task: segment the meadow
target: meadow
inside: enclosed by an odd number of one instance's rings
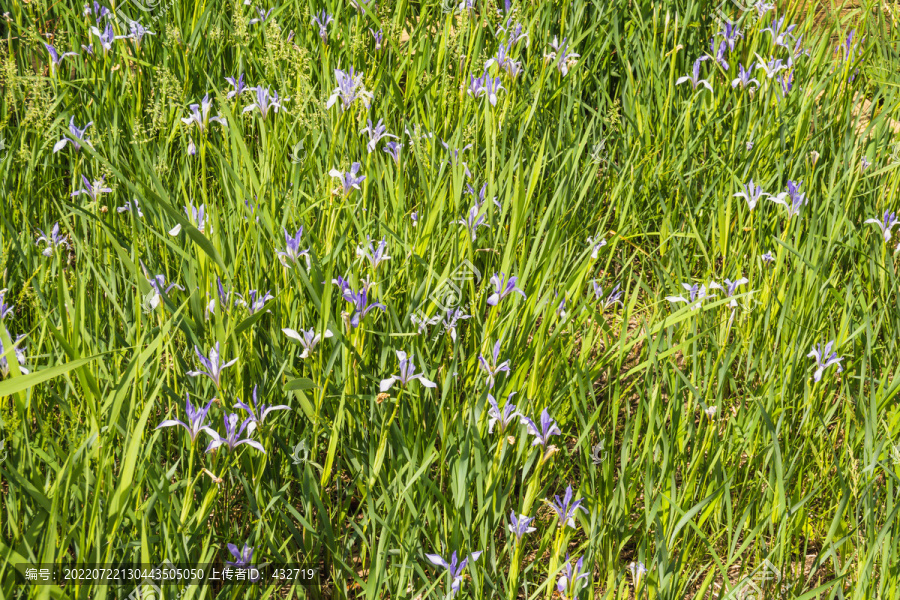
[[[868,0],[859,3],[672,0],[348,0],[128,0],[114,3],[10,0],[0,11],[0,182],[0,598],[203,598],[794,599],[900,599],[900,298],[898,294],[900,70],[896,5]],[[283,565],[315,571],[314,580],[106,585],[88,579],[39,585],[26,579],[26,565],[166,564],[181,565]]]

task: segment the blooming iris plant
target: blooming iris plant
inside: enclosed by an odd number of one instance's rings
[[[624,305],[621,299],[624,292],[620,288],[620,284],[616,284],[610,291],[605,299],[603,299],[604,290],[596,279],[592,284],[594,295],[596,300],[603,300],[603,309],[607,310],[618,304],[623,307]]]
[[[318,35],[326,45],[328,41],[327,29],[328,25],[333,21],[333,16],[329,14],[324,10],[322,10],[312,18],[311,23],[315,23],[318,27]]]
[[[362,83],[362,73],[355,73],[353,67],[346,72],[339,69],[335,69],[334,73],[337,84],[332,94],[329,98],[326,104],[326,109],[330,109],[340,98],[341,102],[340,106],[342,111],[349,109],[353,102],[361,98],[367,105],[371,102],[372,94],[366,91]]]
[[[62,235],[60,233],[59,223],[57,221],[53,226],[49,234],[45,234],[42,230],[38,229],[39,235],[36,240],[36,246],[42,243],[45,243],[45,247],[41,254],[48,257],[52,256],[55,248],[63,246],[69,249],[68,236]]]
[[[736,88],[739,84],[742,90],[748,87],[752,84],[755,83],[757,87],[760,85],[758,80],[752,77],[752,73],[754,69],[754,63],[752,63],[745,69],[743,65],[739,63],[739,76],[731,81],[732,88]]]
[[[513,292],[519,293],[523,298],[527,298],[526,293],[517,286],[517,276],[512,276],[507,279],[505,273],[500,272],[499,276],[496,272],[490,279],[490,283],[494,286],[494,293],[488,297],[487,302],[488,306],[497,306],[500,301]]]
[[[523,415],[516,410],[516,405],[512,404],[512,398],[517,392],[511,392],[508,397],[504,408],[500,409],[495,398],[489,392],[487,399],[489,404],[488,415],[489,419],[488,424],[488,432],[493,433],[494,426],[499,423],[501,432],[509,425],[517,419],[521,419]]]
[[[500,343],[499,339],[494,345],[492,354],[493,362],[489,363],[482,353],[479,356],[479,363],[486,373],[486,382],[489,389],[494,388],[495,378],[500,372],[510,372],[509,360],[504,361],[500,364],[499,359]]]
[[[52,67],[57,68],[60,66],[61,61],[67,57],[72,56],[78,56],[78,54],[74,52],[64,52],[63,54],[59,54],[54,46],[48,44],[44,44],[49,54],[51,61]]]
[[[360,185],[366,178],[366,176],[357,176],[361,165],[357,161],[351,164],[350,172],[341,172],[334,168],[329,171],[329,175],[333,178],[340,179],[341,187],[334,190],[333,194],[341,194],[345,196],[349,195],[354,189],[361,190]]]
[[[352,305],[353,309],[350,319],[350,326],[356,329],[359,325],[361,320],[365,318],[373,309],[378,308],[385,312],[386,308],[383,304],[376,302],[368,304],[368,286],[364,285],[357,293],[348,287],[343,292],[343,298]]]
[[[226,432],[224,437],[217,432],[212,430],[213,439],[205,450],[208,453],[223,445],[227,445],[230,450],[233,450],[242,444],[246,444],[261,451],[265,454],[265,449],[259,442],[251,439],[249,437],[255,427],[255,420],[252,416],[246,418],[238,427],[239,416],[235,413],[224,415],[224,422]],[[247,432],[248,437],[243,437],[244,432],[250,424],[254,424]]]
[[[377,270],[378,265],[389,260],[392,258],[387,254],[387,243],[385,238],[378,242],[377,249],[371,240],[367,235],[367,247],[362,246],[358,246],[356,250],[356,256],[364,260],[368,260],[373,270]]]
[[[511,511],[510,516],[510,523],[508,526],[509,531],[516,536],[516,540],[520,542],[523,536],[528,533],[535,531],[537,529],[530,526],[531,522],[534,521],[534,517],[529,517],[520,514],[517,518],[515,511]]]
[[[576,598],[580,587],[585,584],[581,581],[588,577],[590,573],[586,572],[582,573],[583,565],[583,557],[579,558],[573,567],[570,561],[569,555],[567,552],[564,567],[557,582],[557,590],[563,599]]]
[[[185,413],[187,422],[176,419],[168,419],[161,422],[155,429],[174,426],[180,426],[186,429],[190,437],[192,446],[200,432],[205,432],[212,436],[217,436],[216,432],[209,427],[205,425],[205,419],[213,401],[211,400],[203,407],[192,405],[189,394],[185,393],[186,398]]]
[[[310,259],[309,248],[301,250],[300,248],[303,231],[302,225],[292,237],[285,228],[284,233],[286,244],[286,250],[277,252],[277,255],[284,266],[289,269],[293,267],[288,263],[297,263],[302,256],[306,260],[307,269],[310,269]]]
[[[581,510],[587,513],[587,509],[582,505],[583,499],[573,500],[574,491],[570,485],[568,485],[562,499],[556,494],[553,501],[546,501],[556,514],[558,518],[558,522],[559,526],[567,526],[571,528],[576,528],[574,517],[577,510]]]
[[[387,128],[383,123],[383,119],[379,119],[378,124],[373,126],[371,119],[367,119],[367,127],[363,128],[359,133],[366,133],[369,138],[367,145],[368,152],[371,153],[376,147],[378,142],[383,138],[390,138],[399,139],[395,135],[387,133]]]
[[[87,123],[83,128],[78,128],[75,124],[74,117],[70,117],[69,130],[71,137],[63,136],[53,147],[54,154],[64,148],[67,143],[71,143],[76,152],[80,150],[82,144],[90,145],[90,141],[85,136],[86,131],[93,123],[92,121]]]
[[[270,92],[269,88],[261,85],[249,89],[255,91],[255,102],[245,107],[242,112],[246,113],[253,110],[258,110],[264,120],[266,119],[270,110],[277,114],[282,107],[282,102],[289,100],[288,98],[280,99],[277,92]]]
[[[82,174],[83,187],[75,191],[71,194],[72,197],[83,194],[88,196],[95,202],[102,193],[110,193],[113,191],[109,188],[104,186],[104,178],[102,177],[92,183]]]
[[[742,186],[742,191],[734,194],[733,197],[743,197],[746,201],[751,212],[755,207],[760,199],[766,196],[770,196],[770,194],[764,192],[762,188],[754,183],[753,179],[751,177],[750,181]]]
[[[840,363],[844,357],[838,357],[836,352],[833,351],[832,348],[835,342],[833,340],[825,344],[823,349],[822,344],[816,344],[807,356],[815,359],[817,367],[814,373],[813,378],[815,382],[819,382],[825,370],[830,367],[836,365],[838,374],[844,370]]]
[[[20,373],[28,375],[29,371],[25,366],[26,362],[25,349],[19,344],[27,337],[23,334],[16,337],[13,341],[14,351],[19,368]],[[10,367],[5,354],[6,351],[1,340],[0,341],[0,371],[5,378],[10,375]]]
[[[480,557],[483,551],[474,552],[459,562],[456,550],[452,555],[449,563],[439,555],[435,554],[425,554],[426,558],[434,565],[444,568],[449,574],[451,578],[451,591],[449,595],[451,596],[457,593],[463,580],[462,574],[470,560],[474,562]]]
[[[896,212],[891,212],[886,210],[881,220],[874,218],[866,219],[865,224],[876,224],[881,230],[885,243],[889,242],[892,236],[891,232],[892,228],[900,222],[896,217]]]
[[[691,85],[693,90],[697,89],[698,85],[703,85],[711,92],[713,91],[712,87],[708,80],[700,79],[700,64],[709,57],[703,56],[696,60],[693,64],[692,72],[688,76],[683,76],[676,80],[676,85],[679,85],[688,81]]]
[[[237,357],[228,362],[223,362],[221,358],[220,347],[219,342],[216,342],[210,349],[208,358],[203,355],[198,347],[195,344],[195,352],[202,367],[207,370],[188,371],[187,375],[194,377],[204,375],[210,378],[218,388],[220,385],[221,374],[224,369],[233,365],[238,361]]]
[[[521,424],[526,426],[529,434],[534,436],[531,446],[540,445],[547,449],[551,436],[561,435],[562,433],[554,419],[551,418],[546,408],[544,408],[540,416],[540,428],[530,419],[523,415],[520,420]]]
[[[402,351],[395,351],[399,362],[399,374],[387,378],[381,381],[379,386],[380,392],[385,392],[392,387],[395,383],[399,383],[402,387],[406,387],[408,383],[414,380],[418,380],[422,385],[428,388],[433,388],[437,387],[434,382],[425,378],[423,373],[415,373],[416,368],[412,360],[414,355],[408,355]]]
[[[188,107],[191,112],[191,116],[181,118],[181,121],[187,126],[195,124],[201,132],[205,132],[210,122],[219,122],[223,127],[227,126],[227,120],[221,116],[209,117],[209,113],[212,107],[212,103],[207,93],[199,104],[192,104]]]
[[[667,301],[674,303],[684,302],[689,304],[692,311],[700,308],[703,300],[714,297],[716,295],[707,295],[707,287],[704,285],[681,283],[682,287],[689,292],[689,297],[677,296],[670,296],[666,297]],[[711,283],[710,288],[713,287]]]
[[[253,89],[247,86],[244,81],[244,74],[240,72],[238,78],[228,77],[225,78],[226,82],[234,88],[226,94],[226,98],[229,99],[239,97],[246,91]]]
[[[312,328],[308,330],[302,330],[299,332],[289,328],[285,328],[281,330],[286,336],[299,342],[304,349],[300,356],[301,359],[306,359],[323,338],[330,338],[334,335],[330,330],[326,329],[323,334],[316,334]]]

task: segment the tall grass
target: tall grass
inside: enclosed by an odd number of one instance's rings
[[[815,22],[815,7],[780,6],[763,17],[727,4],[723,13],[743,30],[726,71],[710,59],[700,66],[714,92],[677,84],[721,28],[715,4],[693,0],[512,3],[528,37],[512,53],[525,69],[515,80],[504,74],[496,107],[464,91],[505,39],[503,6],[491,0],[461,11],[452,2],[382,2],[361,12],[344,3],[275,3],[266,23],[250,25],[258,7],[220,0],[117,7],[155,32],[139,42],[117,39],[105,53],[80,5],[36,0],[4,8],[0,113],[3,140],[2,286],[13,309],[0,331],[9,373],[0,382],[5,458],[0,465],[0,591],[4,597],[125,598],[131,588],[25,586],[16,571],[25,563],[207,563],[231,559],[226,544],[254,546],[255,561],[315,565],[322,576],[316,586],[165,587],[165,597],[438,598],[450,591],[450,578],[424,555],[485,552],[465,570],[459,597],[550,598],[566,561],[582,557],[589,577],[579,598],[744,598],[752,580],[765,598],[899,598],[900,416],[896,407],[900,325],[895,244],[865,220],[898,208],[897,16],[875,2],[849,9],[839,21]],[[255,386],[259,402],[292,407],[269,415],[253,435],[267,453],[245,446],[206,453],[207,434],[192,442],[182,428],[155,428],[163,419],[185,419],[184,398],[212,406],[207,424],[218,430],[238,401],[249,402]],[[731,88],[739,65],[787,53],[764,31],[775,15],[795,24],[809,55],[796,60],[790,93],[759,71],[756,92]],[[488,432],[488,393],[503,405],[510,393],[520,412],[536,421],[545,408],[563,431],[546,452],[519,422]],[[230,99],[224,78],[238,75],[290,98],[279,113],[242,112],[252,94]],[[751,178],[773,196],[799,180],[809,202],[793,217],[765,198],[752,210],[736,195]],[[374,95],[371,107],[325,108],[340,70],[353,66]],[[744,277],[734,309],[722,291],[695,310],[664,298],[687,294],[681,285]],[[437,323],[421,335],[412,315],[436,316],[452,282],[470,319],[458,322],[456,342]],[[337,276],[356,289],[371,279],[370,298],[386,305],[350,328]],[[380,396],[379,381],[398,373],[397,349],[409,353],[436,389],[413,383]],[[187,374],[215,342],[236,365],[224,370],[220,385]],[[574,528],[561,527],[546,502],[570,486],[585,503]],[[380,118],[403,144],[399,164],[359,131]],[[227,291],[272,293],[262,311],[216,304],[218,279]],[[206,93],[228,127],[211,123],[204,133],[181,121]],[[276,254],[300,226],[312,260],[285,269]],[[832,339],[844,362],[813,381],[812,347]],[[512,368],[489,390],[480,361],[497,343]],[[527,298],[514,294],[489,307],[492,274],[516,275]],[[283,328],[334,332],[305,359]],[[330,170],[346,171],[355,161],[365,179],[357,192],[335,195]],[[474,203],[465,185],[487,190],[475,242],[461,224]],[[565,75],[545,56],[555,36],[580,56]],[[355,253],[368,240],[386,240],[390,260],[373,269]],[[73,116],[92,144],[52,152]],[[57,223],[71,244],[44,255],[34,239]],[[537,517],[520,545],[507,529],[510,512]],[[623,304],[605,308],[592,292],[595,279],[607,293],[620,283]],[[112,193],[73,196],[83,178],[104,178]],[[310,18],[322,8],[334,16],[324,44]],[[80,54],[51,69],[44,43]],[[152,276],[177,284],[151,309]],[[853,28],[860,44],[850,61],[836,48]],[[23,373],[11,345],[20,333],[27,335]],[[203,231],[183,207],[205,205]],[[480,277],[457,280],[459,265],[472,265]],[[647,565],[644,577],[630,577],[631,562]],[[143,214],[116,210],[136,199]],[[370,29],[385,32],[378,52]],[[779,575],[761,583],[763,565]],[[597,236],[609,242],[591,258]]]

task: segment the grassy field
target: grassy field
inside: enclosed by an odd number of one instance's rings
[[[0,10],[0,173],[2,177],[0,341],[0,598],[527,598],[900,599],[900,298],[898,294],[899,61],[897,9],[887,4],[775,6],[681,0],[454,1],[134,0],[111,5],[12,0]],[[159,565],[268,564],[315,569],[315,581],[102,586],[91,580],[41,585],[25,582],[26,563]]]

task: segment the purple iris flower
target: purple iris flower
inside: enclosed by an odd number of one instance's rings
[[[266,11],[257,7],[256,10],[258,17],[254,18],[249,21],[249,25],[253,25],[258,23],[263,24],[267,21],[273,9],[271,8]]]
[[[891,229],[900,222],[896,217],[896,212],[892,212],[885,210],[882,220],[874,218],[868,219],[864,222],[867,224],[876,224],[881,230],[886,244],[891,240]]]
[[[321,10],[318,14],[314,16],[311,22],[316,24],[319,29],[318,35],[322,40],[326,45],[328,41],[327,32],[327,27],[333,20],[333,16],[326,13],[326,10]]]
[[[40,235],[36,238],[36,246],[43,242],[47,245],[41,254],[48,257],[52,256],[55,248],[62,246],[69,248],[71,247],[68,241],[68,236],[60,234],[59,222],[58,222],[53,225],[49,235],[39,229],[37,230]]]
[[[418,224],[418,218],[419,220],[418,213],[415,211],[411,213],[410,217],[412,224],[413,227],[416,227]],[[399,148],[398,150],[398,155],[399,155]],[[398,160],[399,160],[399,156],[398,156]]]
[[[230,99],[236,97],[238,97],[246,91],[250,89],[244,82],[244,74],[241,72],[237,78],[229,77],[225,77],[226,82],[234,88],[226,94],[226,98]]]
[[[310,267],[310,259],[309,248],[302,250],[300,248],[303,231],[303,227],[300,226],[293,238],[285,228],[284,233],[286,243],[286,247],[285,251],[279,251],[277,254],[283,265],[287,268],[291,268],[289,262],[297,264],[301,256],[305,258],[308,270]]]
[[[480,227],[490,227],[486,222],[486,215],[479,215],[479,209],[477,206],[473,206],[469,211],[466,219],[457,221],[457,223],[466,227],[471,237],[473,244],[476,240],[477,234],[477,229]]]
[[[243,109],[242,113],[246,113],[255,109],[259,111],[263,119],[266,119],[271,109],[276,113],[282,108],[281,102],[289,101],[289,98],[279,99],[277,91],[271,93],[269,88],[261,85],[254,88],[248,88],[255,91],[255,102],[249,105]]]
[[[385,312],[386,308],[383,304],[375,302],[369,304],[367,297],[367,286],[363,286],[357,293],[348,287],[343,293],[343,298],[353,306],[353,312],[350,319],[350,323],[353,328],[357,328],[361,320],[365,318],[373,309],[378,308]]]
[[[756,68],[764,71],[768,79],[772,79],[782,71],[787,69],[787,66],[783,64],[782,59],[773,58],[768,61],[766,61],[756,54],[757,59],[760,61]]]
[[[739,84],[743,90],[748,87],[751,83],[755,83],[758,87],[760,82],[751,76],[754,69],[754,63],[752,63],[745,69],[742,64],[739,63],[739,72],[738,77],[732,80],[732,88],[736,88]]]
[[[474,562],[480,557],[483,551],[478,551],[471,554],[461,561],[458,561],[457,553],[455,550],[452,555],[449,563],[439,555],[435,554],[425,554],[426,558],[433,564],[443,568],[450,574],[451,580],[451,591],[449,595],[451,596],[457,593],[463,580],[462,574],[470,560]]]
[[[825,370],[831,366],[836,365],[838,374],[843,371],[842,365],[840,363],[844,357],[838,357],[836,353],[831,349],[836,341],[833,340],[824,345],[824,349],[821,344],[816,344],[807,356],[815,359],[817,365],[817,369],[814,373],[813,378],[815,382],[819,382]]]
[[[555,421],[550,416],[546,408],[541,412],[540,421],[540,428],[530,419],[525,416],[521,416],[520,423],[526,426],[529,434],[535,436],[531,446],[540,445],[547,447],[551,436],[558,435],[562,433]]]
[[[641,578],[647,573],[647,569],[643,562],[640,561],[636,562],[632,561],[628,566],[629,571],[630,571],[634,587],[637,588],[639,585]]]
[[[758,0],[752,7],[757,10],[757,15],[760,17],[764,16],[766,13],[774,9],[775,5],[764,0]]]
[[[471,315],[465,314],[459,307],[454,309],[448,309],[444,317],[443,324],[445,331],[450,334],[451,340],[455,343],[457,339],[457,333],[456,328],[458,321],[471,318]]]
[[[490,279],[490,283],[494,286],[494,293],[488,297],[487,302],[488,306],[495,306],[508,295],[514,292],[518,293],[524,298],[528,298],[524,291],[517,287],[517,283],[518,277],[512,276],[507,279],[505,273],[500,272],[499,276],[496,272]]]
[[[485,62],[484,67],[486,70],[493,64],[498,64],[501,68],[509,62],[513,62],[508,53],[508,46],[501,42],[498,47],[498,50],[496,55]]]
[[[344,111],[350,108],[353,102],[358,99],[362,99],[367,106],[371,103],[372,93],[367,91],[362,83],[363,73],[355,73],[353,67],[350,67],[349,71],[345,72],[340,69],[335,69],[334,73],[337,84],[326,104],[326,109],[330,109],[333,104],[339,99],[341,100],[341,110]]]
[[[607,241],[602,237],[598,235],[594,237],[588,237],[587,240],[588,245],[592,247],[591,256],[592,261],[598,258],[599,251],[603,246],[607,245]]]
[[[560,526],[567,526],[574,529],[576,527],[574,518],[576,510],[581,510],[587,513],[587,509],[582,506],[583,499],[573,501],[574,492],[571,486],[567,486],[564,496],[561,500],[558,495],[554,495],[554,501],[548,503],[557,515]]]
[[[191,403],[190,396],[186,393],[186,401],[185,414],[187,423],[177,419],[168,419],[161,422],[155,429],[179,425],[183,427],[188,431],[192,445],[196,440],[198,434],[203,431],[214,437],[216,433],[204,423],[208,412],[214,401],[210,400],[205,407],[195,406]]]
[[[580,582],[589,576],[589,572],[582,573],[583,563],[583,557],[579,557],[573,569],[568,552],[566,555],[565,567],[558,580],[557,585],[557,590],[564,600],[577,597],[579,588],[585,584]]]
[[[524,39],[526,47],[530,44],[530,39],[527,32],[523,32],[523,26],[519,23],[514,21],[512,16],[507,18],[506,24],[499,26],[495,36],[500,37],[501,32],[507,34],[507,46],[509,50],[512,50],[518,42]]]
[[[417,312],[410,315],[410,323],[417,326],[417,335],[427,334],[427,328],[441,322],[443,316],[439,315],[430,318],[422,312]]]
[[[75,191],[70,195],[73,197],[82,194],[88,195],[92,200],[96,201],[101,193],[110,193],[113,191],[109,188],[104,186],[104,179],[102,176],[99,180],[95,180],[92,184],[83,174],[82,179],[84,187],[81,189]]]
[[[486,373],[486,381],[488,388],[493,389],[496,376],[502,372],[510,372],[509,359],[499,363],[500,339],[494,345],[492,354],[493,364],[489,363],[482,353],[479,356],[479,363]]]
[[[206,94],[200,104],[192,104],[188,107],[192,113],[190,117],[185,118],[181,118],[182,122],[189,127],[192,123],[197,125],[201,132],[205,131],[209,123],[214,122],[220,123],[223,127],[227,126],[227,120],[220,115],[213,117],[208,117],[212,104],[208,94]]]
[[[773,19],[772,24],[770,27],[762,29],[761,32],[769,31],[772,37],[773,42],[777,46],[788,48],[787,41],[792,37],[791,33],[796,28],[795,24],[788,25],[787,28],[783,28],[785,16],[783,16],[779,19]]]
[[[689,297],[677,296],[671,296],[664,298],[668,301],[674,303],[683,302],[689,304],[692,311],[697,310],[705,299],[715,297],[714,294],[707,294],[707,286],[703,285],[682,283],[682,287],[689,292]],[[709,287],[712,288],[712,283]]]
[[[509,425],[517,419],[521,419],[523,415],[516,410],[517,406],[511,403],[512,399],[516,392],[511,392],[508,397],[505,405],[501,411],[496,400],[490,393],[486,396],[489,404],[488,415],[489,419],[488,424],[488,429],[489,433],[493,433],[494,426],[499,423],[501,433]]]
[[[129,35],[124,37],[126,37],[133,40],[136,46],[139,46],[142,40],[145,35],[155,35],[155,33],[146,29],[139,21],[129,21]]]
[[[76,151],[81,150],[81,144],[90,145],[90,141],[85,136],[86,130],[93,125],[92,121],[87,123],[83,128],[78,128],[75,124],[74,117],[70,117],[69,130],[71,138],[64,136],[54,145],[53,152],[55,153],[62,149],[67,143],[71,143]]]
[[[27,337],[23,334],[17,336],[13,342],[14,350],[17,361],[19,365],[19,371],[23,374],[28,374],[29,370],[23,366],[26,364],[25,348],[19,344]],[[0,356],[0,371],[4,377],[9,376],[10,368],[6,356]],[[6,354],[2,341],[0,341],[0,355]]]
[[[729,21],[725,21],[723,25],[723,30],[716,35],[723,37],[728,46],[730,52],[734,51],[736,42],[738,38],[743,38],[743,33],[739,30],[735,24]]]
[[[433,388],[437,387],[434,382],[425,378],[423,373],[415,373],[416,368],[412,360],[414,355],[408,355],[402,351],[396,351],[399,362],[400,375],[395,375],[385,379],[380,382],[379,388],[381,392],[385,392],[392,387],[394,383],[398,383],[405,388],[408,383],[414,380],[418,380],[422,385],[428,388]]]
[[[184,292],[184,287],[181,286],[174,282],[170,284],[166,287],[166,279],[164,274],[159,274],[152,277],[148,277],[148,283],[159,295],[168,294],[174,287]]]
[[[400,161],[400,152],[403,145],[395,141],[388,141],[383,148],[383,151],[388,154],[394,159],[395,163],[399,165]]]
[[[370,28],[369,30],[373,37],[375,41],[375,51],[379,51],[382,49],[383,39],[383,30],[380,29],[376,32]]]
[[[232,291],[226,292],[221,280],[217,275],[217,291],[216,289],[219,304],[223,311],[228,311],[232,305],[231,301]],[[208,319],[210,314],[214,313],[217,300],[214,297],[208,304],[205,309],[206,317]]]
[[[710,54],[704,55],[708,58],[713,60],[722,67],[725,71],[729,71],[729,64],[725,57],[727,52],[728,46],[727,41],[721,41],[717,46],[715,38],[710,39]]]
[[[4,320],[14,309],[14,305],[10,305],[5,302],[5,296],[8,289],[2,289],[0,292],[0,320]]]
[[[361,166],[359,162],[355,162],[351,164],[350,171],[346,172],[341,172],[334,168],[329,171],[329,175],[333,178],[339,179],[342,187],[334,190],[333,194],[341,194],[345,196],[349,195],[353,189],[360,190],[360,185],[366,178],[366,176],[357,176]]]
[[[254,385],[252,396],[252,406],[244,403],[238,397],[235,407],[243,410],[247,412],[252,420],[248,434],[249,435],[256,426],[261,426],[265,418],[271,411],[280,410],[291,410],[289,406],[285,405],[274,405],[276,406],[261,404],[257,405],[257,386]]]
[[[521,541],[522,537],[526,534],[535,531],[536,528],[529,526],[534,519],[534,517],[529,517],[520,514],[518,518],[516,516],[515,511],[511,511],[510,516],[510,524],[507,526],[509,531],[516,536],[517,541]]]
[[[84,9],[84,17],[93,14],[95,15],[96,24],[99,24],[102,18],[110,13],[109,9],[104,6],[100,5],[97,1],[93,1],[93,11],[89,4],[85,4]]]
[[[792,70],[785,76],[780,76],[777,80],[780,85],[781,98],[783,99],[787,97],[788,93],[792,90],[793,86],[793,76],[794,74]]]
[[[187,375],[193,377],[204,375],[210,378],[218,388],[220,385],[221,372],[226,368],[235,364],[238,359],[236,358],[228,362],[223,363],[221,359],[220,348],[219,342],[216,342],[209,352],[209,358],[205,357],[201,352],[199,348],[195,345],[195,352],[198,357],[202,367],[206,369],[206,371],[199,370],[195,371],[188,371]]]
[[[465,194],[472,196],[475,203],[475,207],[480,211],[486,199],[486,194],[488,186],[488,183],[484,183],[477,194],[476,193],[472,185],[466,183]],[[496,195],[491,199],[497,208],[502,208],[502,204],[498,201]]]
[[[462,165],[467,178],[471,178],[472,176],[466,162],[462,161],[460,154],[468,149],[472,148],[472,144],[468,144],[461,149],[451,149],[449,145],[445,141],[441,140],[441,144],[447,152],[448,158],[440,164],[448,163],[451,167],[455,167],[458,165]]]
[[[225,564],[238,568],[246,568],[250,566],[254,552],[254,548],[246,544],[244,544],[243,548],[239,551],[237,546],[232,543],[227,544],[227,548],[234,558],[234,561],[225,561]]]
[[[755,185],[753,180],[751,177],[750,181],[742,186],[742,191],[733,195],[733,197],[743,197],[746,201],[751,212],[755,208],[759,200],[766,196],[770,196],[770,194],[764,192],[761,186]]]
[[[871,163],[866,156],[862,156],[860,160],[860,167],[862,171],[864,171],[868,169],[871,165]]]
[[[806,195],[798,191],[803,182],[798,182],[788,181],[787,186],[789,191],[781,193],[774,197],[770,196],[770,200],[777,204],[780,204],[786,207],[788,211],[788,218],[799,215],[800,208],[807,203]],[[786,201],[790,198],[790,204]]]
[[[299,332],[289,328],[285,328],[281,330],[286,336],[299,342],[304,349],[300,356],[301,359],[306,359],[323,338],[330,338],[334,335],[330,330],[326,329],[322,335],[316,334],[312,328],[308,330],[302,330]]]
[[[475,99],[477,99],[484,95],[485,91],[486,91],[484,86],[485,80],[488,76],[487,71],[480,77],[470,76],[470,82],[467,90],[467,94]]]
[[[105,53],[111,50],[113,41],[117,39],[115,35],[111,24],[108,21],[102,33],[97,27],[91,27],[91,32],[97,37]]]
[[[855,36],[855,30],[851,30],[840,48],[843,52],[843,59],[845,63],[852,63],[856,60],[856,56],[858,49],[859,41],[854,43],[853,40]],[[858,67],[849,77],[849,81],[853,81],[859,70]],[[865,37],[861,39],[864,41]]]
[[[690,75],[680,77],[676,82],[676,86],[686,82],[691,83],[692,89],[696,90],[699,85],[703,85],[711,92],[713,91],[709,81],[700,79],[700,64],[708,58],[707,56],[702,56],[695,61]]]
[[[385,238],[378,242],[377,249],[370,239],[367,235],[367,249],[362,246],[358,246],[356,250],[356,255],[358,258],[367,259],[372,266],[373,270],[377,270],[378,265],[383,262],[390,260],[390,256],[386,255],[387,243]]]
[[[804,49],[801,47],[803,35],[802,35],[797,38],[793,49],[792,49],[789,57],[787,63],[788,69],[794,66],[796,60],[803,56],[810,56],[810,49]]]
[[[364,13],[366,9],[370,12],[374,10],[377,6],[375,0],[350,0],[351,5],[359,12],[357,13]]]
[[[265,295],[261,294],[256,289],[252,289],[247,292],[247,299],[238,294],[234,294],[238,299],[235,303],[236,306],[246,306],[249,314],[251,316],[264,309],[266,302],[274,298],[268,290]]]
[[[553,40],[550,45],[552,51],[544,55],[545,63],[555,62],[555,65],[564,78],[567,75],[569,67],[575,64],[575,59],[581,55],[567,52],[568,43],[565,37],[561,42],[557,41],[557,37],[555,35]]]
[[[622,300],[623,292],[620,288],[620,284],[616,284],[608,294],[603,303],[603,308],[605,311],[618,304],[624,306]],[[592,283],[595,299],[600,300],[603,298],[604,290],[597,280],[591,282]]]
[[[119,207],[116,209],[118,213],[133,212],[140,218],[144,216],[139,206],[139,202],[136,198],[132,201],[127,201],[124,205]]]
[[[66,52],[60,55],[57,51],[54,46],[48,44],[44,44],[50,56],[51,62],[54,68],[58,68],[60,64],[63,59],[69,56],[78,56],[78,54],[74,52]]]
[[[760,256],[760,259],[768,263],[774,262],[776,260],[774,256],[770,253],[772,252],[768,252]]]
[[[738,305],[736,299],[733,298],[736,292],[738,287],[749,283],[748,279],[742,277],[733,282],[729,279],[724,279],[725,286],[724,288],[715,282],[711,282],[709,286],[712,289],[717,289],[725,291],[726,298],[732,298],[728,305],[732,308],[736,308]]]
[[[94,56],[93,47],[93,43],[86,45],[81,45],[82,50],[88,55],[93,57]]]
[[[227,445],[230,450],[234,450],[238,445],[246,444],[261,451],[265,454],[266,453],[262,445],[257,441],[242,436],[249,425],[254,424],[247,433],[248,437],[255,426],[254,417],[247,417],[238,427],[239,416],[235,413],[225,415],[224,420],[226,432],[224,437],[212,429],[213,439],[205,451],[208,453],[223,445]]]
[[[390,138],[398,139],[396,135],[387,133],[386,127],[383,123],[383,119],[379,119],[377,125],[373,126],[372,122],[369,118],[367,121],[367,127],[363,128],[359,133],[367,133],[369,140],[367,144],[367,149],[370,154],[376,147],[378,141],[385,137]]]

